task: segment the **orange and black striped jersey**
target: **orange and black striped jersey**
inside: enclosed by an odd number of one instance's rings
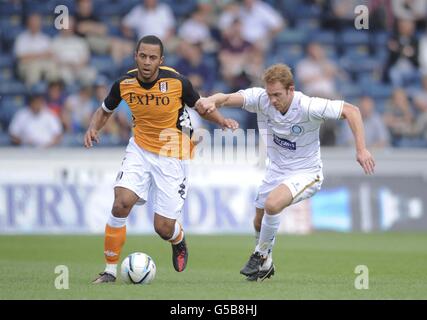
[[[193,107],[200,96],[193,88],[191,82],[171,68],[165,67],[160,67],[159,74],[156,80],[150,83],[143,83],[137,77],[137,69],[130,71],[114,83],[102,106],[105,111],[112,112],[122,100],[126,101],[132,113],[133,121],[133,133],[136,144],[148,151],[165,156],[187,159],[191,158],[192,150],[194,146],[191,140],[192,128],[189,115],[185,109],[185,105]]]

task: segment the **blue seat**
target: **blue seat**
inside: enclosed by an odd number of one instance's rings
[[[4,96],[0,101],[0,125],[7,130],[8,127],[15,113],[19,110],[24,107],[24,100],[22,97]]]
[[[389,99],[391,96],[393,91],[393,87],[390,85],[385,84],[381,83],[371,83],[368,85],[364,85],[364,91],[365,91],[375,99]]]
[[[176,18],[183,18],[191,14],[197,7],[197,0],[168,0],[163,2],[167,3],[170,6]]]
[[[0,94],[1,96],[10,95],[24,95],[27,93],[27,89],[23,83],[17,80],[12,80],[10,81],[4,82],[0,82]]]
[[[350,82],[339,82],[337,83],[338,91],[344,98],[346,100],[358,99],[362,94],[363,93],[361,89],[357,84],[358,83]]]
[[[100,73],[104,74],[108,77],[114,76],[115,75],[117,71],[117,67],[112,58],[110,55],[92,55],[90,64]]]
[[[345,30],[339,34],[339,37],[341,44],[346,45],[369,45],[370,39],[369,32],[366,30],[347,29]]]
[[[291,44],[292,45],[296,44],[303,45],[307,43],[308,39],[308,34],[306,30],[296,29],[285,29],[276,36],[274,40],[277,45]]]
[[[1,19],[5,19],[3,18],[6,17],[13,15],[21,15],[23,8],[22,3],[18,2],[12,2],[9,1],[5,2],[1,2],[0,5],[0,13]]]

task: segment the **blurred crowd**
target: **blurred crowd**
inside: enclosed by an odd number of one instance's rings
[[[297,89],[312,96],[346,100],[358,106],[364,119],[367,143],[371,147],[427,147],[427,1],[423,0],[216,0],[126,0],[11,0],[0,2],[0,145],[46,146],[80,146],[91,115],[101,104],[114,80],[134,67],[133,54],[137,40],[146,34],[156,34],[165,43],[165,63],[189,78],[201,95],[208,95],[219,91],[230,92],[253,86],[262,86],[261,78],[264,68],[276,62],[288,63],[294,72]],[[102,146],[125,145],[131,133],[131,114],[123,101],[103,131]],[[346,122],[326,122],[321,131],[321,145],[351,146],[353,140]],[[256,115],[232,109],[222,109],[222,113],[236,119],[243,128],[256,128]],[[65,5],[70,15],[68,29],[57,29],[54,24],[59,15],[54,8],[59,5]],[[194,125],[214,128],[192,113]],[[364,4],[369,10],[367,18],[354,8]],[[354,26],[357,16],[368,29],[359,29]]]

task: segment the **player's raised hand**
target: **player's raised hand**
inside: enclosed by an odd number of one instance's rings
[[[221,125],[223,129],[227,129],[227,128],[232,130],[233,131],[239,128],[239,123],[233,119],[229,118],[225,118],[223,121],[222,125]]]
[[[196,106],[195,106],[198,113],[202,115],[211,113],[212,112],[216,110],[216,106],[214,101],[212,101],[208,98],[201,98],[196,102]]]
[[[87,148],[89,148],[93,146],[92,140],[98,143],[99,143],[99,140],[98,131],[94,129],[89,128],[86,132],[84,138],[84,146]]]
[[[363,149],[363,150],[358,152],[356,158],[358,159],[357,160],[364,170],[365,174],[366,174],[370,175],[374,173],[375,163],[375,161],[370,153],[367,149]]]

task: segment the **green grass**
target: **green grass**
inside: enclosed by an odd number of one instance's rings
[[[246,261],[253,247],[253,237],[240,235],[223,235],[217,236],[187,235],[189,250],[189,262],[186,270],[182,273],[175,272],[172,266],[170,245],[156,236],[128,236],[122,257],[133,251],[143,251],[152,256],[157,266],[156,280],[150,285],[127,285],[119,281],[113,284],[97,285],[90,284],[91,280],[103,269],[103,236],[0,236],[0,299],[231,299],[427,299],[427,233],[340,234],[336,233],[317,233],[307,236],[278,236],[274,250],[275,276],[261,283],[247,282],[238,272]],[[356,290],[354,286],[356,276],[354,272],[356,265],[366,265],[369,269],[369,290]],[[57,265],[69,266],[69,290],[57,290],[54,285],[57,275],[53,272]]]

